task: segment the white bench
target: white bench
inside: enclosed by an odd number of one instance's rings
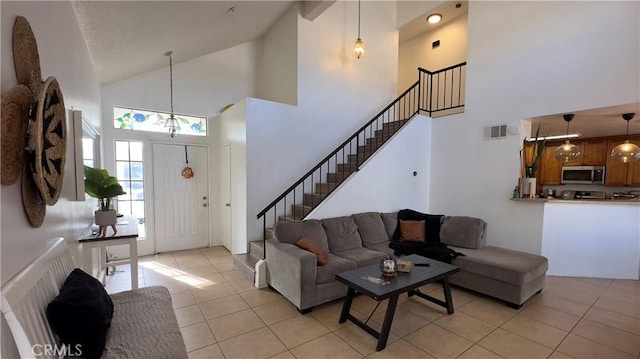
[[[14,277],[2,288],[1,309],[10,329],[19,352],[20,358],[55,358],[73,353],[74,348],[65,348],[60,345],[46,318],[46,306],[57,296],[61,287],[68,275],[76,267],[63,238],[59,238],[54,245]],[[110,295],[114,304],[114,313],[102,358],[187,358],[186,348],[172,306],[171,296],[165,287],[148,287]]]

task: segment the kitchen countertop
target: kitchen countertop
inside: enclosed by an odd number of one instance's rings
[[[523,202],[554,203],[564,203],[587,204],[595,204],[618,205],[640,205],[640,198],[626,199],[571,199],[573,200],[554,198],[550,199],[544,198],[537,198],[533,199],[525,198],[509,198],[513,201]]]

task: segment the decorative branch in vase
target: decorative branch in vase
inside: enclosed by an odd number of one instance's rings
[[[535,139],[530,146],[531,146],[531,159],[528,158],[527,143],[526,138],[523,142],[523,148],[521,151],[521,169],[523,172],[519,182],[521,191],[520,191],[523,197],[535,198],[536,188],[536,179],[544,148],[546,142],[546,138],[540,139],[540,125],[538,125],[535,135]]]

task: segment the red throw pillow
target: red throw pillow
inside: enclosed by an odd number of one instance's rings
[[[317,262],[318,266],[326,266],[328,258],[326,253],[310,238],[305,236],[301,236],[296,243],[299,248],[303,249],[315,254],[317,258]]]
[[[426,222],[425,220],[418,221],[406,220],[400,220],[400,240],[408,242],[425,242],[425,238]]]

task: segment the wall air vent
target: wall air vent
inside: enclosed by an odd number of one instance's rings
[[[489,126],[485,126],[483,129],[483,140],[492,140],[503,139],[507,137],[507,125],[505,124],[501,124],[499,125]]]

